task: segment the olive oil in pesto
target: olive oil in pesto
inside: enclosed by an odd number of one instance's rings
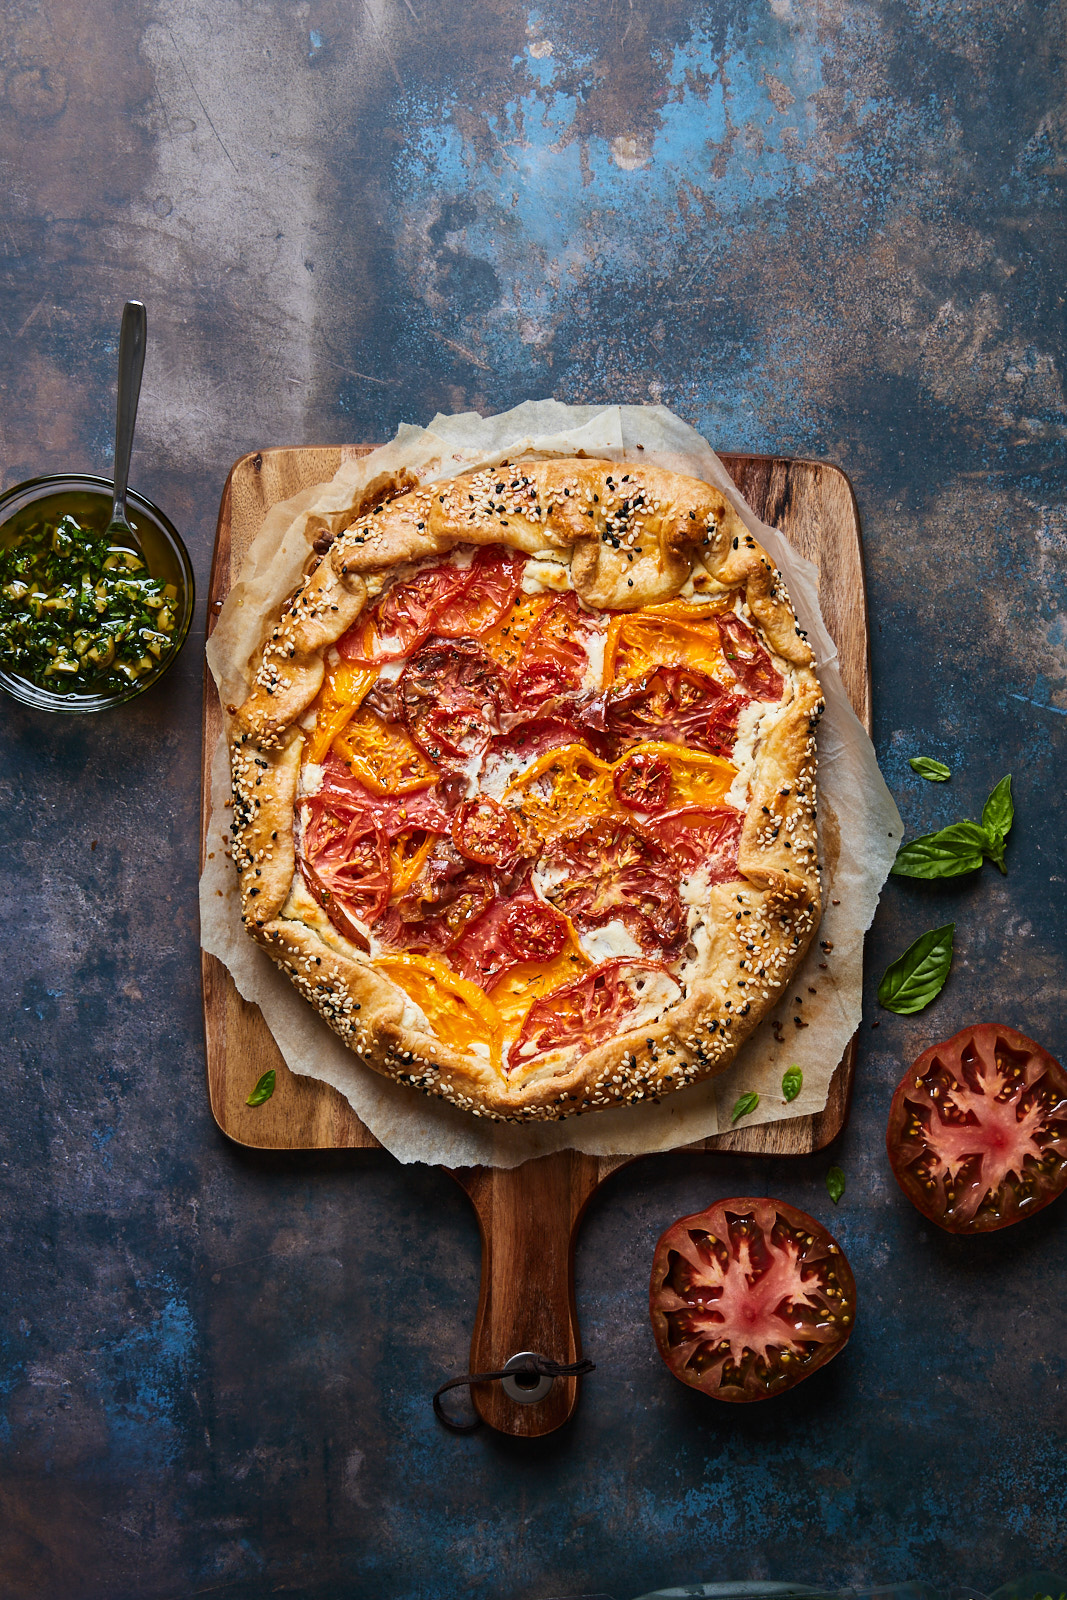
[[[0,668],[53,693],[107,695],[123,692],[156,671],[173,646],[181,612],[180,573],[168,570],[173,563],[150,549],[139,528],[140,550],[111,542],[105,532],[108,510],[99,497],[66,493],[30,504],[0,531]]]

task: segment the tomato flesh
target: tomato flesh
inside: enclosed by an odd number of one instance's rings
[[[657,993],[664,995],[664,1005],[677,996],[681,989],[665,968],[655,963],[615,961],[595,967],[578,979],[534,1001],[510,1055],[514,1062],[525,1065],[539,1055],[577,1045],[586,1050],[625,1031],[627,1016],[635,1010],[652,985],[658,985]]]
[[[505,866],[515,859],[519,846],[519,835],[515,822],[506,807],[492,799],[483,797],[462,802],[454,814],[451,828],[452,838],[457,850],[469,860],[482,865]]]
[[[541,863],[552,881],[545,894],[583,932],[620,920],[645,951],[670,958],[682,947],[688,919],[680,898],[674,865],[666,849],[629,819],[608,817],[556,841],[545,850]]]
[[[616,798],[628,808],[645,812],[658,812],[664,810],[668,802],[672,779],[671,767],[663,757],[643,752],[636,752],[624,760],[614,772],[613,785]]]
[[[604,728],[622,745],[648,741],[675,743],[728,758],[732,750],[740,712],[753,696],[725,689],[709,674],[694,668],[661,665],[639,679],[613,687],[605,697],[603,709]]]
[[[466,583],[433,617],[432,633],[451,638],[473,637],[486,632],[503,617],[513,604],[520,586],[525,557],[497,546],[479,549],[465,575]]]
[[[762,1400],[788,1389],[820,1368],[842,1349],[851,1334],[856,1310],[856,1284],[845,1255],[830,1233],[810,1216],[781,1201],[764,1197],[721,1200],[703,1212],[679,1220],[662,1235],[655,1250],[650,1291],[650,1315],[660,1355],[676,1378],[713,1398],[736,1403]]]
[[[647,826],[659,842],[667,848],[684,873],[689,874],[702,867],[707,869],[709,883],[732,882],[739,877],[738,854],[743,824],[743,815],[730,809],[695,806],[687,806],[668,811],[650,819]]]
[[[504,918],[502,930],[504,940],[518,961],[548,961],[561,953],[567,940],[568,929],[565,917],[543,902],[532,899],[526,902],[511,905]]]
[[[888,1156],[899,1185],[921,1213],[946,1231],[963,1235],[1001,1229],[1039,1211],[1067,1188],[1067,1073],[1043,1047],[1007,1026],[980,1023],[923,1052],[898,1086],[891,1106],[887,1134]]]
[[[753,698],[768,701],[780,701],[783,690],[783,681],[754,632],[740,617],[733,613],[725,613],[716,618],[727,668],[731,671],[741,687]]]

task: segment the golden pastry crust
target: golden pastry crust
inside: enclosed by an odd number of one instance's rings
[[[799,627],[776,567],[717,489],[701,481],[640,464],[573,459],[511,463],[413,490],[377,505],[338,533],[267,631],[249,692],[231,727],[234,857],[240,876],[242,912],[248,930],[366,1066],[481,1116],[511,1121],[553,1119],[622,1103],[640,1102],[721,1072],[785,990],[811,941],[821,914],[815,815],[815,729],[823,705],[809,644]],[[749,780],[737,859],[738,881],[696,885],[701,900],[702,956],[690,979],[653,1019],[583,1051],[553,1050],[505,1073],[484,1052],[460,1047],[433,1033],[424,1013],[351,937],[340,931],[308,890],[298,866],[298,792],[309,710],[324,683],[324,657],[384,586],[425,558],[486,544],[562,560],[569,586],[589,612],[634,612],[677,599],[741,592],[749,624],[785,675],[786,687],[748,762]]]

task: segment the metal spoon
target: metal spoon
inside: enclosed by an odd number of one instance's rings
[[[106,531],[109,538],[116,542],[123,541],[139,549],[139,541],[127,518],[126,501],[133,438],[146,349],[147,323],[145,306],[141,302],[131,301],[124,304],[120,332],[114,463],[114,488],[111,520]]]

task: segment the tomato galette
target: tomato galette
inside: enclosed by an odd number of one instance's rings
[[[721,1071],[787,986],[818,925],[814,729],[823,704],[810,653],[775,566],[719,491],[704,482],[629,462],[524,459],[394,495],[319,537],[304,581],[268,628],[249,695],[231,722],[234,849],[247,928],[366,1066],[479,1115],[508,1120],[549,1119],[655,1097]]]

